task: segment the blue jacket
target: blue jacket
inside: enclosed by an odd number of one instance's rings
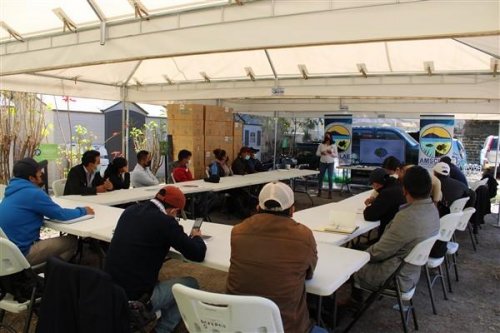
[[[44,216],[53,219],[64,221],[70,220],[81,216],[86,215],[86,209],[82,207],[74,209],[68,209],[62,208],[54,202],[45,192],[30,181],[20,178],[12,178],[5,191],[5,195],[0,204],[0,226],[10,240],[16,244],[24,255],[27,255],[32,244],[39,239],[40,229],[44,222]]]

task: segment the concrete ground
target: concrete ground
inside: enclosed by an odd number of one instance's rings
[[[452,281],[453,293],[449,294],[449,300],[445,301],[438,285],[434,286],[438,315],[433,315],[426,285],[424,279],[420,281],[414,299],[421,332],[500,332],[500,229],[489,225],[485,224],[479,232],[479,242],[477,252],[473,251],[471,243],[467,233],[457,233],[457,239],[460,245],[458,260],[460,282]],[[224,292],[227,273],[176,260],[169,260],[164,265],[159,275],[160,280],[181,276],[191,275],[199,281],[201,289],[214,292]],[[391,308],[396,302],[391,299],[384,299],[375,302],[350,332],[371,332],[375,333],[402,332],[399,313]],[[224,213],[212,213],[211,218],[216,222],[231,224],[239,223],[239,220]],[[7,314],[4,321],[15,326],[18,331],[22,330],[24,316]],[[311,204],[306,194],[296,194],[296,205],[298,210],[309,208]],[[312,193],[315,206],[344,199],[347,195],[341,196],[335,193],[333,199],[318,198]],[[349,286],[345,285],[339,292],[339,299],[346,298],[350,291]],[[97,261],[90,253],[85,260],[87,264],[96,265]],[[186,332],[184,325],[180,324],[177,329],[177,333]],[[345,326],[349,318],[340,319],[340,327]],[[35,332],[36,316],[34,317],[31,332]]]

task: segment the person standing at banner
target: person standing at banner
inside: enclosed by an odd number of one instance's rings
[[[328,174],[329,191],[328,198],[331,199],[332,197],[332,192],[334,172],[334,161],[338,156],[337,146],[332,142],[331,135],[327,132],[322,143],[318,145],[316,155],[320,157],[319,169],[320,169],[318,185],[318,197],[321,196],[323,181],[326,171]]]

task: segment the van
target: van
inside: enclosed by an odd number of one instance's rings
[[[486,169],[490,167],[494,167],[496,162],[496,155],[498,144],[498,136],[489,135],[486,139],[481,150],[480,155],[480,163],[484,169]],[[499,162],[500,160],[500,155],[499,157]]]

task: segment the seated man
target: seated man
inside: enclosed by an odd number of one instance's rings
[[[439,211],[441,217],[449,213],[450,212],[449,208],[455,200],[469,196],[469,191],[468,187],[461,182],[457,180],[450,177],[450,169],[449,165],[443,162],[439,162],[433,167],[434,175],[441,181],[442,200],[438,204]]]
[[[449,173],[450,178],[454,179],[459,181],[468,187],[468,183],[466,178],[462,171],[456,165],[452,163],[451,159],[449,156],[445,156],[440,159],[440,162],[443,162],[447,164],[450,168],[450,175]]]
[[[366,250],[370,255],[370,262],[354,275],[355,284],[367,289],[375,290],[381,286],[399,266],[403,258],[419,243],[439,233],[440,220],[437,209],[430,199],[431,185],[431,179],[427,170],[419,166],[413,166],[406,171],[403,181],[403,192],[406,198],[407,205],[401,208],[394,218],[387,226],[379,241]],[[401,290],[405,292],[411,290],[419,280],[421,268],[407,264],[400,273]],[[353,289],[353,296],[360,296],[358,289]]]
[[[194,288],[198,287],[197,281],[191,277],[177,278],[158,282],[158,274],[171,247],[180,252],[186,259],[198,262],[204,261],[206,247],[199,230],[193,229],[190,235],[185,234],[182,227],[175,219],[185,205],[185,196],[176,186],[166,186],[159,191],[154,199],[128,207],[122,214],[117,224],[107,255],[105,269],[111,276],[115,283],[123,287],[130,300],[150,299],[152,311],[161,310],[161,317],[154,328],[157,333],[173,332],[181,317],[172,293],[172,287],[176,282]]]
[[[65,260],[69,260],[76,251],[76,238],[72,236],[63,236],[40,240],[40,229],[44,222],[44,216],[62,221],[74,219],[95,212],[89,207],[80,207],[73,209],[65,209],[54,203],[51,199],[40,187],[43,183],[41,168],[37,162],[30,158],[25,158],[15,163],[13,170],[14,177],[10,181],[6,189],[4,198],[0,204],[0,226],[11,241],[16,244],[31,265],[36,265],[46,261],[49,256],[59,256]]]
[[[172,173],[174,178],[175,182],[181,182],[190,181],[194,179],[193,175],[189,169],[189,163],[193,154],[189,151],[184,149],[179,151],[178,156],[178,161],[174,162],[174,168]]]
[[[69,172],[67,178],[64,191],[64,195],[96,195],[94,194],[113,190],[113,185],[108,179],[104,180],[101,176],[99,171],[100,165],[100,153],[95,150],[85,151],[81,159],[82,163],[73,167]]]
[[[399,207],[406,202],[401,186],[397,179],[387,174],[385,170],[381,168],[378,168],[370,173],[369,181],[377,195],[371,200],[366,200],[366,207],[363,212],[365,221],[380,221],[379,234],[379,238],[383,233],[387,224],[391,221],[399,210]]]
[[[252,173],[265,171],[261,161],[258,159],[257,159],[255,154],[260,151],[257,149],[249,147],[250,153],[250,158],[248,161],[248,165],[250,172],[248,173]]]
[[[386,170],[387,174],[394,178],[398,179],[402,166],[401,162],[395,157],[394,156],[390,156],[386,158],[385,158],[382,165],[382,168]]]
[[[294,211],[294,194],[290,187],[279,181],[265,185],[259,195],[259,213],[245,220],[241,223],[233,227],[231,235],[231,261],[227,281],[227,293],[241,295],[255,295],[269,298],[279,306],[285,332],[310,332],[312,325],[310,320],[306,302],[305,279],[311,279],[317,262],[316,242],[310,229],[296,222],[292,218]]]
[[[136,188],[141,187],[157,185],[160,184],[158,180],[155,176],[150,169],[151,165],[151,155],[148,151],[142,150],[137,153],[137,163],[131,175],[131,180],[132,186]]]

